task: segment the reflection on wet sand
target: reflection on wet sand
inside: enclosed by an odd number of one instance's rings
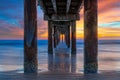
[[[60,72],[70,72],[75,73],[76,71],[76,54],[72,54],[68,53],[70,54],[66,53],[56,53],[54,54],[48,54],[48,69],[49,71]]]

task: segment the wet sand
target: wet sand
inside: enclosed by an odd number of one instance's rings
[[[0,80],[120,80],[120,71],[99,71],[102,73],[96,74],[90,74],[84,75],[81,73],[63,73],[49,72],[50,71],[46,72],[42,72],[37,74],[30,74],[16,73],[18,71],[11,71],[7,72],[0,72]]]
[[[90,74],[84,75],[82,71],[83,71],[83,55],[78,54],[75,56],[72,55],[71,57],[69,54],[69,50],[65,49],[64,51],[64,48],[66,48],[64,44],[64,47],[60,48],[63,45],[57,47],[60,49],[56,49],[57,52],[59,52],[54,55],[54,57],[53,59],[53,55],[48,55],[48,64],[39,64],[39,70],[38,74],[24,74],[23,71],[23,65],[11,65],[0,65],[0,80],[120,80],[120,67],[119,69],[120,64],[116,64],[119,60],[120,62],[119,53],[118,55],[114,55],[109,53],[109,55],[105,53],[99,55],[99,73],[97,74]],[[79,62],[76,62],[77,61]]]

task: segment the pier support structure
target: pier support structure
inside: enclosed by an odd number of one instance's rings
[[[24,73],[37,73],[38,66],[37,51],[37,9],[36,0],[24,0]]]
[[[54,26],[54,48],[56,48],[57,43],[56,39],[57,41],[57,28],[58,27]]]
[[[66,26],[65,39],[67,47],[70,48],[70,26]]]
[[[97,73],[98,67],[98,40],[97,25],[98,27],[97,8],[98,10],[97,0],[77,0],[74,1],[68,0],[66,4],[65,2],[67,1],[62,0],[55,2],[57,1],[52,0],[51,2],[47,0],[29,0],[24,0],[24,72],[27,73],[37,73],[38,69],[37,49],[37,1],[38,1],[38,4],[42,6],[41,7],[44,13],[44,20],[48,20],[48,53],[53,53],[53,36],[54,38],[54,48],[56,48],[56,46],[59,42],[59,34],[65,34],[66,42],[69,48],[70,46],[70,33],[70,29],[64,26],[68,26],[67,23],[72,22],[68,25],[71,25],[71,48],[72,54],[76,54],[76,20],[80,20],[80,17],[79,12],[81,8],[83,1],[84,1],[84,73]],[[62,26],[62,30],[58,30],[58,27],[59,26]],[[59,24],[57,25],[52,25],[55,24],[51,22],[56,22]],[[52,33],[52,31],[54,34],[54,37]],[[66,9],[65,7],[66,5]],[[54,28],[54,32],[53,31]],[[62,3],[64,4],[61,4]]]
[[[75,21],[71,21],[71,34],[72,32],[71,40],[72,42],[71,49],[72,53],[71,51],[72,54],[76,54],[76,21],[74,20]]]
[[[68,48],[70,48],[70,26],[68,26]]]
[[[48,52],[49,54],[53,54],[53,41],[52,32],[53,32],[52,29],[53,31],[52,27],[53,29],[52,21],[48,21]]]
[[[97,28],[98,24],[97,23],[97,7],[98,9],[97,4],[97,0],[84,0],[84,73],[97,73],[98,67],[98,63],[96,62],[98,62],[97,58],[98,44]]]

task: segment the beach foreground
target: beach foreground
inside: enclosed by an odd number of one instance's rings
[[[36,74],[38,75],[34,74],[30,74],[16,73],[18,71],[10,71],[8,72],[1,72],[0,75],[1,75],[0,78],[2,80],[119,80],[120,78],[120,72],[118,71],[101,71],[101,73],[97,74],[90,74],[84,75],[80,73],[79,74],[77,73],[63,73],[49,72],[43,72]]]
[[[98,70],[99,70],[98,74],[92,74],[84,75],[83,72],[83,51],[82,44],[78,44],[77,52],[76,56],[74,55],[70,55],[69,50],[68,48],[67,50],[65,44],[58,46],[55,50],[56,54],[54,54],[54,58],[53,60],[53,55],[49,54],[48,56],[47,49],[44,47],[47,47],[47,43],[43,45],[40,45],[39,52],[39,61],[38,70],[39,68],[38,74],[24,74],[23,71],[24,70],[23,67],[23,47],[20,45],[16,46],[16,44],[14,45],[10,45],[10,43],[8,40],[9,44],[2,44],[5,46],[1,46],[0,49],[1,54],[0,55],[1,56],[0,61],[0,80],[119,80],[120,78],[120,59],[119,55],[120,56],[119,52],[120,52],[118,48],[119,48],[119,44],[112,44],[112,48],[110,45],[106,44],[99,44],[99,65]],[[62,45],[62,49],[61,47]],[[6,50],[7,48],[7,52]],[[54,66],[53,64],[54,62]],[[10,47],[7,47],[8,46]]]

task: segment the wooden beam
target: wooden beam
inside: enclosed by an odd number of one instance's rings
[[[70,8],[71,0],[67,0],[67,7],[66,5],[67,8],[66,13],[68,13]]]
[[[97,30],[98,24],[98,16],[97,11],[98,7],[97,4],[98,6],[97,0],[84,0],[84,72],[85,74],[92,73],[97,73],[98,67],[98,57],[97,59],[98,55],[98,34]]]
[[[53,24],[57,26],[62,26],[66,25],[69,26],[70,24],[70,22],[68,21],[53,21]]]
[[[52,21],[48,21],[48,54],[53,54],[53,43],[52,34],[52,30],[53,26],[52,25]]]
[[[49,15],[44,14],[44,20],[48,20],[57,21],[67,21],[76,20],[80,20],[80,15],[78,14],[54,14],[49,16]]]
[[[48,54],[48,70],[50,71],[54,71],[54,58],[53,54]]]
[[[55,13],[57,13],[57,9],[56,0],[51,0],[52,2]]]
[[[55,49],[57,44],[56,41],[56,36],[57,28],[58,27],[54,26],[54,47]]]
[[[71,26],[72,38],[71,36],[72,40],[71,38],[72,43],[71,48],[71,52],[72,54],[76,54],[76,21],[71,21]]]
[[[76,72],[76,54],[71,54],[71,72],[74,73]]]
[[[38,69],[38,65],[37,52],[37,9],[36,0],[24,0],[24,73],[37,73]]]
[[[68,48],[70,48],[70,24],[68,27]]]

